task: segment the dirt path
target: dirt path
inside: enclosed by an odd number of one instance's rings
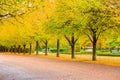
[[[1,80],[120,80],[120,67],[107,66],[103,65],[93,64],[77,62],[67,61],[56,60],[50,59],[46,59],[27,56],[20,56],[6,55],[0,54],[0,77],[3,79],[0,79]]]

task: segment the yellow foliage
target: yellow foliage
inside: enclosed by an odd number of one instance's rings
[[[120,42],[120,36],[117,40],[117,42]]]

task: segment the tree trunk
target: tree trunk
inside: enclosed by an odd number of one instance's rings
[[[8,48],[6,48],[6,52],[8,52]]]
[[[72,41],[71,46],[71,57],[72,59],[75,58],[74,51],[75,53],[74,49],[75,51],[75,46],[74,35],[72,35],[72,39],[71,37]]]
[[[14,46],[12,46],[12,50],[11,48],[12,53],[14,53]]]
[[[92,60],[95,61],[96,59],[96,45],[97,41],[96,34],[97,33],[93,34],[93,43],[92,41],[93,45],[93,53]]]
[[[23,48],[24,49],[23,52],[25,55],[26,51],[26,45],[24,43]]]
[[[46,44],[45,54],[47,57],[48,53],[48,41],[46,39],[45,46]]]
[[[36,41],[36,55],[38,55],[39,51],[39,43],[40,42]]]
[[[13,50],[14,54],[16,54],[16,45],[14,45],[14,49]]]
[[[20,48],[21,50],[21,45],[19,45],[18,48],[18,53],[19,55],[21,51]]]
[[[12,45],[10,49],[11,55],[13,51],[13,49]]]
[[[56,57],[59,57],[60,51],[60,41],[61,40],[57,39],[57,52]]]
[[[32,51],[32,44],[30,42],[30,50],[29,54],[31,55]]]
[[[75,53],[75,44],[79,38],[76,38],[76,40],[73,32],[71,39],[70,39],[65,35],[66,40],[67,40],[71,47],[71,57],[72,59],[75,58],[74,51]]]
[[[100,43],[100,51],[102,51],[102,43]]]
[[[95,61],[96,59],[96,43],[94,41],[93,46],[93,55],[92,60]]]
[[[4,49],[4,52],[8,52],[6,50],[6,46]]]

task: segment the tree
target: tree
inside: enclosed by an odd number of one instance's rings
[[[84,18],[82,22],[83,27],[83,31],[89,38],[93,45],[93,55],[92,59],[93,61],[96,60],[96,45],[100,35],[106,31],[106,30],[111,29],[116,27],[115,21],[113,16],[115,15],[113,10],[111,9],[109,9],[110,4],[109,6],[107,6],[101,2],[100,1],[96,1],[90,0],[92,1],[84,1],[84,2],[82,1],[79,5],[79,9],[82,14],[83,12],[83,16]]]
[[[33,1],[25,0],[27,1],[23,0],[11,0],[13,1],[9,0],[1,0],[0,3],[0,21],[4,21],[4,20],[12,17],[16,18],[15,17],[23,15],[26,13],[27,13],[36,8],[36,6],[37,5],[33,4]],[[34,3],[36,2],[35,0]]]
[[[27,37],[32,34],[27,35],[29,34],[27,33],[28,31],[26,26],[29,26],[24,24],[26,23],[23,23],[27,21],[23,20],[27,17],[28,17],[29,14],[37,9],[41,8],[39,6],[39,4],[42,4],[40,3],[44,1],[42,0],[33,0],[35,1],[31,0],[11,0],[13,1],[9,0],[3,0],[1,1],[0,2],[0,22],[2,23],[6,23],[7,21],[12,24],[12,27],[16,26],[17,28],[15,33],[14,31],[14,37],[12,34],[11,36],[13,40],[13,44],[21,45],[22,44],[24,48],[28,41],[30,42],[30,49],[31,49],[31,45],[32,41],[34,40],[28,40],[28,38],[30,39],[31,39],[31,37],[29,38],[30,37]],[[30,51],[31,54],[31,50]],[[32,38],[33,39],[33,36]]]
[[[46,46],[45,55],[47,55],[48,49],[48,39],[49,41],[51,36],[53,38],[51,35],[52,34],[53,35],[54,33],[54,38],[55,40],[56,38],[55,39],[56,34],[52,29],[49,28],[51,28],[48,23],[52,14],[53,13],[55,9],[55,5],[54,0],[48,0],[50,1],[46,1],[44,7],[44,11],[43,11],[45,15],[44,16],[44,23],[43,21],[45,29],[44,32],[45,30],[44,34],[47,35],[42,38],[45,40],[42,40]],[[57,53],[56,57],[59,57],[60,45],[60,41],[58,37],[57,36]]]
[[[75,44],[79,38],[76,38],[75,40],[75,36],[73,32],[71,39],[67,36],[65,35],[66,40],[67,40],[71,47],[71,58],[75,58],[74,54],[75,50]]]
[[[80,26],[81,28],[80,21],[78,18],[80,18],[80,15],[78,14],[77,5],[76,7],[77,2],[77,0],[75,0],[76,2],[75,2],[72,0],[65,0],[67,1],[61,0],[57,0],[55,4],[56,5],[55,9],[56,9],[53,14],[51,18],[50,16],[49,24],[48,24],[51,30],[58,33],[58,34],[62,34],[68,42],[70,44],[71,48],[71,58],[74,58],[74,50],[76,41],[79,39],[78,34],[78,29],[80,32]],[[77,16],[74,16],[75,15]]]
[[[39,43],[42,38],[42,36],[45,36],[43,34],[44,32],[42,24],[44,20],[44,13],[43,12],[44,8],[43,10],[44,6],[44,2],[46,1],[42,0],[38,1],[36,0],[36,2],[32,4],[37,5],[37,7],[34,11],[27,15],[26,19],[25,19],[27,24],[29,24],[25,26],[28,26],[29,33],[28,36],[30,40],[27,41],[30,43],[30,55],[31,53],[31,48],[32,46],[31,45],[34,39],[36,42],[36,54],[38,54],[39,50],[39,46],[40,48]],[[36,16],[37,15],[39,16]]]

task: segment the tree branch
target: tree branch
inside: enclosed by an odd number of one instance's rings
[[[65,34],[64,36],[69,43],[71,46],[72,44],[70,40]]]
[[[74,43],[76,43],[77,42],[79,38],[75,39]]]
[[[88,37],[89,38],[92,43],[93,41],[90,36],[90,35],[84,32]]]

